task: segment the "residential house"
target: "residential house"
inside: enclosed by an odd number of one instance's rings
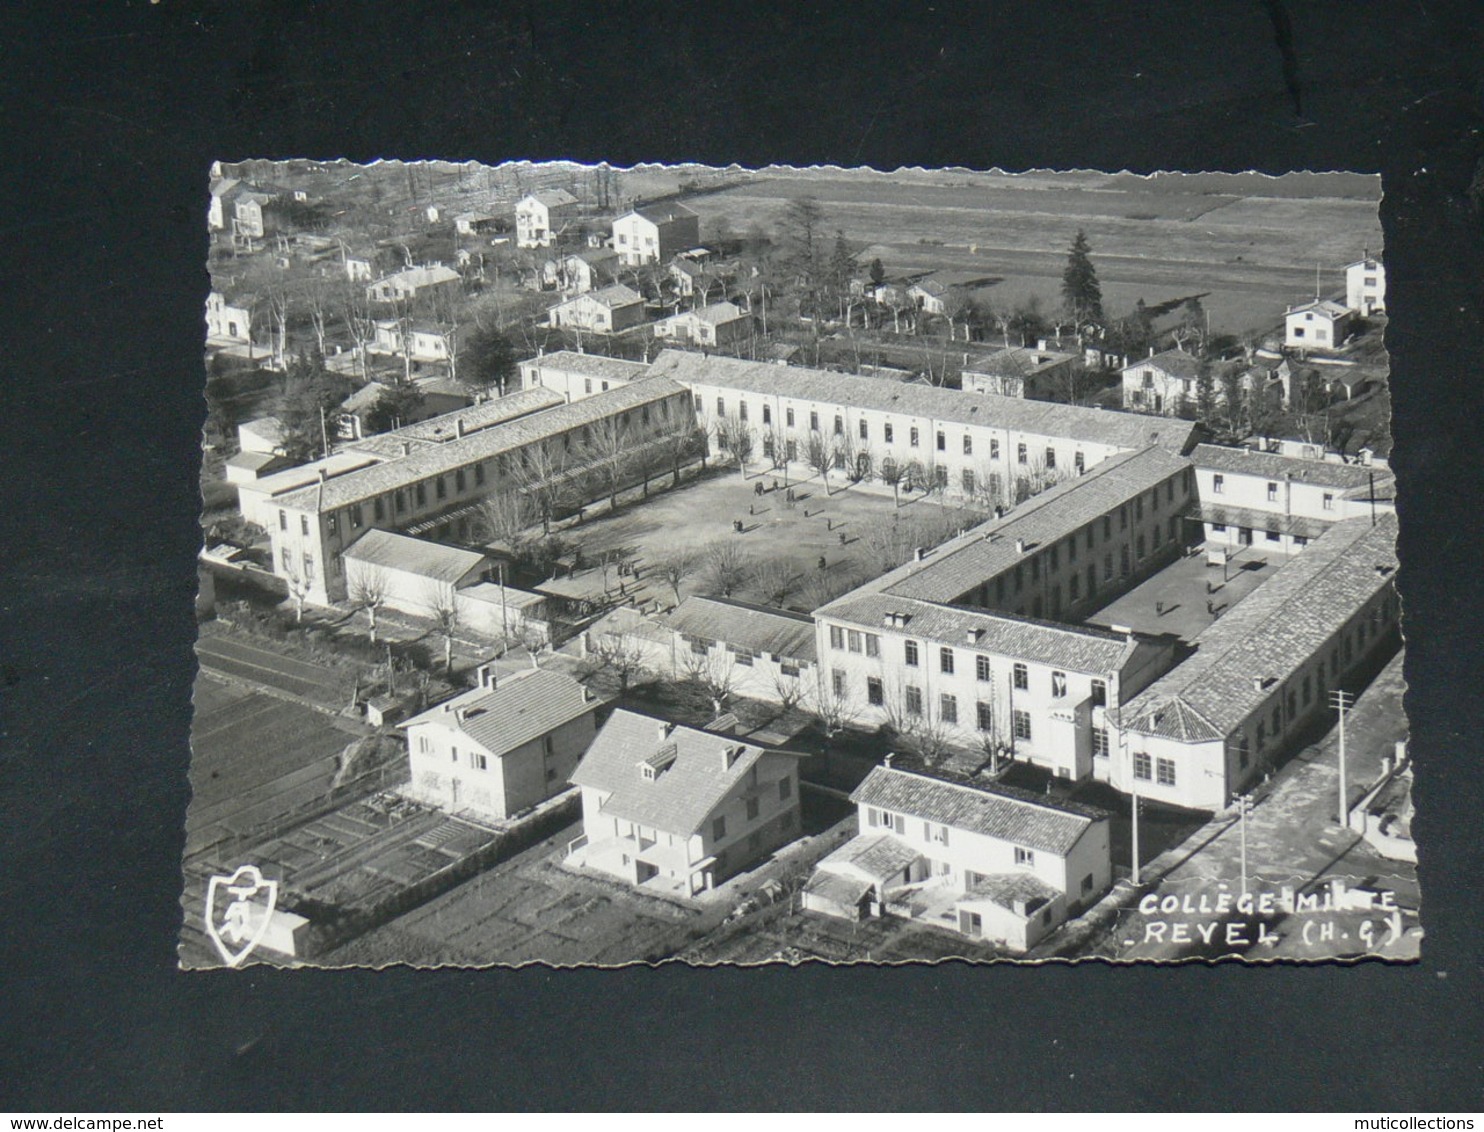
[[[372,410],[384,394],[392,391],[392,385],[372,380],[344,400],[334,414],[335,434],[338,439],[346,441],[359,441],[373,434],[375,430],[368,427],[367,420]],[[466,392],[427,387],[419,381],[418,386],[423,395],[421,404],[403,419],[398,427],[406,426],[452,413],[468,405],[470,398]]]
[[[579,295],[553,306],[548,312],[548,322],[553,327],[585,330],[603,333],[616,333],[636,326],[644,321],[644,301],[642,295],[621,284],[614,284]]]
[[[455,297],[462,292],[462,279],[458,272],[442,264],[410,268],[383,277],[367,287],[367,297],[372,302],[387,303],[434,299],[442,296]]]
[[[485,554],[381,529],[369,529],[344,550],[343,559],[351,601],[355,601],[358,589],[374,585],[388,608],[424,618],[432,618],[440,607],[453,608],[454,593],[463,587],[486,580],[490,572],[490,560]]]
[[[498,230],[498,220],[494,216],[487,213],[476,211],[468,211],[454,216],[455,234],[462,236],[470,236],[491,233]]]
[[[1195,516],[1203,524],[1207,547],[1225,548],[1230,555],[1249,549],[1286,554],[1299,552],[1339,521],[1393,508],[1391,473],[1359,465],[1200,443],[1192,451],[1199,503]]]
[[[1346,266],[1346,306],[1364,317],[1368,317],[1373,313],[1386,311],[1385,293],[1386,289],[1385,265],[1382,261],[1367,254],[1363,259]]]
[[[707,249],[699,248],[683,252],[670,261],[670,275],[678,294],[687,300],[699,296],[703,303],[712,298],[724,298],[726,286],[738,275],[738,266],[735,261],[724,261],[716,258]]]
[[[1327,351],[1338,349],[1349,335],[1356,316],[1355,310],[1330,300],[1317,300],[1289,309],[1285,315],[1285,330],[1284,347],[1291,349]]]
[[[955,294],[965,296],[996,281],[994,277],[981,273],[943,270],[916,278],[907,288],[907,295],[919,309],[933,315],[943,315],[947,312]]]
[[[232,213],[231,224],[234,241],[243,247],[252,248],[259,241],[279,231],[279,218],[276,206],[278,195],[242,185],[231,196]]]
[[[562,395],[566,400],[572,401],[650,377],[650,366],[645,363],[573,351],[549,352],[519,363],[521,389],[545,388]]]
[[[229,302],[220,292],[212,291],[208,296],[206,307],[207,345],[223,345],[250,344],[252,340],[252,315],[250,305]]]
[[[985,393],[1022,398],[1049,398],[1066,394],[1073,389],[1079,361],[1077,354],[1050,350],[1039,348],[1009,347],[973,360],[973,369],[966,367],[962,373],[962,389],[968,392]]]
[[[1195,653],[1111,714],[1109,780],[1117,789],[1173,805],[1206,810],[1223,809],[1235,795],[1274,768],[1290,746],[1318,718],[1330,711],[1329,692],[1348,685],[1358,671],[1372,669],[1398,646],[1399,603],[1395,588],[1397,519],[1393,512],[1337,522],[1194,639]]]
[[[1152,346],[1148,357],[1130,363],[1122,369],[1123,407],[1128,410],[1174,416],[1195,403],[1201,362],[1198,357],[1181,349],[1174,349],[1155,353]]]
[[[281,420],[275,416],[267,416],[240,423],[237,430],[240,451],[273,454],[281,454],[283,450],[284,429]]]
[[[966,784],[888,765],[875,767],[850,797],[858,808],[858,835],[819,862],[803,893],[804,908],[854,919],[867,915],[897,914],[1002,945],[1012,952],[1024,952],[1097,900],[1112,884],[1109,813],[997,785]]]
[[[373,336],[367,347],[369,353],[396,356],[409,356],[415,364],[446,364],[457,359],[460,346],[467,333],[467,326],[426,322],[408,322],[401,319],[378,319],[373,322]]]
[[[624,266],[636,266],[652,262],[668,262],[679,253],[695,247],[699,242],[699,216],[688,207],[676,201],[642,206],[616,219],[613,223],[613,246]]]
[[[542,188],[529,193],[516,203],[515,210],[517,247],[524,248],[550,247],[578,211],[579,203],[576,197],[563,188]]]
[[[561,257],[555,264],[556,270],[554,282],[565,292],[576,294],[591,292],[614,282],[617,278],[618,254],[606,247],[583,249]]]
[[[702,308],[680,313],[654,322],[655,337],[706,347],[724,347],[746,339],[752,334],[752,318],[747,312],[730,302],[718,302]]]
[[[487,820],[507,820],[568,789],[567,781],[596,735],[595,715],[600,703],[578,681],[559,672],[537,669],[498,674],[491,664],[479,667],[477,686],[398,725],[406,734],[411,775],[408,794],[445,810]]]
[[[647,887],[688,898],[713,888],[800,836],[797,754],[743,742],[730,735],[693,729],[620,709],[609,718],[570,778],[582,791],[583,833],[571,846],[568,863]]]
[[[242,182],[235,178],[220,178],[213,180],[210,186],[210,199],[208,209],[208,226],[213,231],[221,231],[227,229],[235,215],[234,198],[242,188]]]

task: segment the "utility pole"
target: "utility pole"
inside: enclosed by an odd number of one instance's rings
[[[1123,751],[1125,764],[1128,770],[1129,791],[1131,798],[1131,882],[1137,886],[1140,882],[1139,818],[1140,798],[1137,787],[1137,780],[1133,773],[1132,756],[1128,741],[1128,732],[1120,725],[1119,743]]]
[[[1239,808],[1239,815],[1241,842],[1241,891],[1243,896],[1247,895],[1248,885],[1248,857],[1247,820],[1252,798],[1250,794],[1241,794],[1236,798]]]
[[[1335,690],[1330,693],[1330,705],[1337,710],[1339,719],[1338,769],[1339,773],[1338,822],[1342,827],[1348,828],[1348,793],[1346,769],[1346,736],[1345,723],[1348,710],[1353,706],[1355,696],[1342,690]]]

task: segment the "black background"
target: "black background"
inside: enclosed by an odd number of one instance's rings
[[[1484,150],[1484,53],[1476,2],[1160,3],[522,5],[112,2],[7,7],[0,20],[0,697],[0,1109],[545,1108],[1437,1109],[1480,1106],[1480,707],[1479,448],[1484,231],[1476,173]],[[1383,173],[1401,541],[1427,941],[1415,967],[967,968],[449,972],[175,972],[174,959],[192,658],[207,176],[210,159],[288,156],[742,162],[1217,170],[1350,169]]]

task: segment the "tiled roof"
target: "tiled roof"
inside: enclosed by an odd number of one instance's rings
[[[440,264],[431,266],[411,268],[385,276],[374,282],[371,286],[378,286],[385,283],[396,282],[405,286],[416,288],[452,281],[460,278],[457,271]]]
[[[1184,458],[1162,448],[1149,448],[1142,451],[1117,454],[1093,466],[1080,476],[1057,485],[1023,502],[1001,518],[986,521],[932,550],[922,561],[907,562],[852,592],[879,592],[937,602],[951,602],[1011,568],[1024,556],[1016,547],[1021,540],[1029,551],[1050,546],[1189,466]]]
[[[1196,467],[1225,473],[1250,475],[1278,481],[1291,474],[1293,481],[1345,489],[1367,486],[1373,474],[1379,482],[1391,473],[1360,465],[1307,459],[1257,451],[1249,448],[1237,448],[1203,443],[1196,446],[1189,455]]]
[[[271,463],[285,459],[275,453],[256,451],[240,451],[224,461],[226,466],[256,471]]]
[[[493,582],[479,582],[459,589],[460,598],[476,600],[494,605],[504,604],[508,609],[521,609],[538,604],[546,600],[542,595]]]
[[[802,890],[807,894],[840,906],[849,906],[857,904],[872,888],[871,882],[861,878],[848,876],[824,870],[820,868],[813,873]]]
[[[1123,725],[1136,732],[1180,738],[1192,715],[1210,726],[1206,738],[1226,737],[1341,628],[1364,603],[1393,579],[1397,564],[1395,544],[1398,522],[1394,512],[1383,512],[1372,526],[1369,516],[1340,521],[1194,639],[1195,653],[1116,712]]]
[[[358,562],[369,566],[386,568],[425,577],[431,580],[452,585],[488,561],[483,554],[444,545],[380,529],[371,529],[343,552],[347,563]]]
[[[572,775],[571,782],[610,794],[602,806],[603,814],[657,828],[662,832],[688,836],[701,830],[719,803],[745,777],[754,764],[766,756],[798,757],[789,753],[742,743],[736,738],[675,725],[663,738],[659,730],[663,721],[621,709],[613,713]],[[667,744],[675,744],[675,761],[653,780],[645,780],[640,768],[643,761]],[[727,767],[723,754],[729,747],[741,750]]]
[[[1155,444],[1180,452],[1189,444],[1195,426],[1193,422],[929,386],[885,383],[875,378],[665,349],[651,365],[655,373],[685,384],[706,384],[764,395],[919,417],[945,423],[1021,430],[1034,434],[1133,449]]]
[[[663,224],[678,219],[692,218],[698,216],[695,212],[683,204],[675,202],[645,205],[637,208],[627,215],[637,215],[654,224]]]
[[[565,404],[565,398],[553,391],[539,387],[517,392],[437,416],[396,430],[353,442],[347,448],[392,458],[401,456],[403,441],[418,445],[446,443],[458,439],[458,422],[462,420],[466,435],[540,411]]]
[[[880,631],[888,613],[907,614],[908,620],[900,631],[914,638],[1046,665],[1068,671],[1099,676],[1121,670],[1135,644],[1128,636],[1092,626],[1077,626],[898,597],[894,595],[856,592],[817,611],[817,616],[860,626],[868,631]],[[979,631],[973,643],[968,640],[969,630]]]
[[[562,307],[592,302],[610,308],[629,306],[643,303],[643,297],[632,289],[622,284],[612,284],[576,296],[556,305]]]
[[[887,833],[873,833],[856,836],[818,862],[818,868],[828,871],[832,866],[853,868],[879,881],[887,880],[898,876],[910,865],[922,856],[918,851]]]
[[[973,358],[972,363],[964,368],[964,379],[975,373],[1012,376],[1028,376],[1041,370],[1075,359],[1076,355],[1048,350],[1039,350],[1026,347],[1010,347]]]
[[[495,689],[475,688],[402,723],[403,729],[425,724],[444,725],[461,733],[495,757],[514,750],[596,709],[597,705],[578,681],[561,673],[544,669],[535,669],[498,677]]]
[[[1063,894],[1032,874],[1023,872],[980,875],[966,890],[966,897],[987,899],[1003,907],[1013,911],[1017,905],[1025,906],[1029,915],[1042,905]]]
[[[565,189],[557,188],[547,188],[533,191],[521,199],[521,204],[528,200],[534,200],[549,208],[573,204],[577,202],[577,198]]]
[[[651,367],[646,363],[598,355],[563,350],[527,359],[520,364],[524,368],[546,369],[611,380],[636,381],[651,375]]]
[[[1148,357],[1131,360],[1124,368],[1125,372],[1147,366],[1155,367],[1173,376],[1186,380],[1195,380],[1199,373],[1200,359],[1180,349],[1172,349]]]
[[[1337,318],[1353,312],[1342,304],[1326,299],[1306,303],[1290,308],[1286,312],[1288,316],[1312,311],[1330,319]]]
[[[691,312],[699,321],[711,324],[718,324],[735,321],[748,317],[743,309],[728,301],[715,303]]]
[[[1082,807],[1076,809],[1004,787],[967,786],[897,769],[877,765],[849,797],[852,802],[910,816],[1064,857],[1088,829],[1108,816]]]
[[[813,618],[772,608],[715,597],[692,595],[661,619],[661,623],[682,634],[812,663],[817,659]]]
[[[269,496],[296,500],[290,505],[298,507],[298,500],[311,497],[304,493],[317,490],[321,471],[328,477],[326,483],[333,483],[338,478],[376,466],[379,458],[369,453],[353,451],[342,451],[309,464],[293,467],[260,479],[252,488]]]
[[[683,392],[680,387],[664,381],[654,380],[621,387],[490,427],[443,444],[414,446],[409,455],[388,459],[340,476],[331,476],[324,485],[321,503],[317,484],[284,498],[283,504],[301,510],[326,510],[346,506],[520,447]]]
[[[344,412],[354,414],[371,408],[386,393],[391,391],[391,386],[382,382],[372,381],[347,397],[340,404],[339,408]]]

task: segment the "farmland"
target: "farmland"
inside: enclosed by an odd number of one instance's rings
[[[732,187],[692,197],[687,202],[702,216],[703,230],[775,230],[788,200],[811,195],[824,207],[824,226],[862,247],[861,259],[881,258],[889,274],[940,269],[979,271],[1001,280],[988,292],[991,303],[1010,306],[1036,295],[1046,310],[1056,309],[1067,247],[1078,228],[1086,229],[1110,313],[1124,313],[1141,297],[1150,305],[1192,294],[1209,293],[1203,301],[1215,330],[1239,333],[1276,324],[1286,305],[1312,296],[1317,263],[1326,294],[1339,288],[1341,266],[1381,246],[1378,180],[1351,175],[1274,179],[1214,176],[1139,178],[1124,174],[1032,174],[1021,177],[961,172],[907,174],[765,171]]]

